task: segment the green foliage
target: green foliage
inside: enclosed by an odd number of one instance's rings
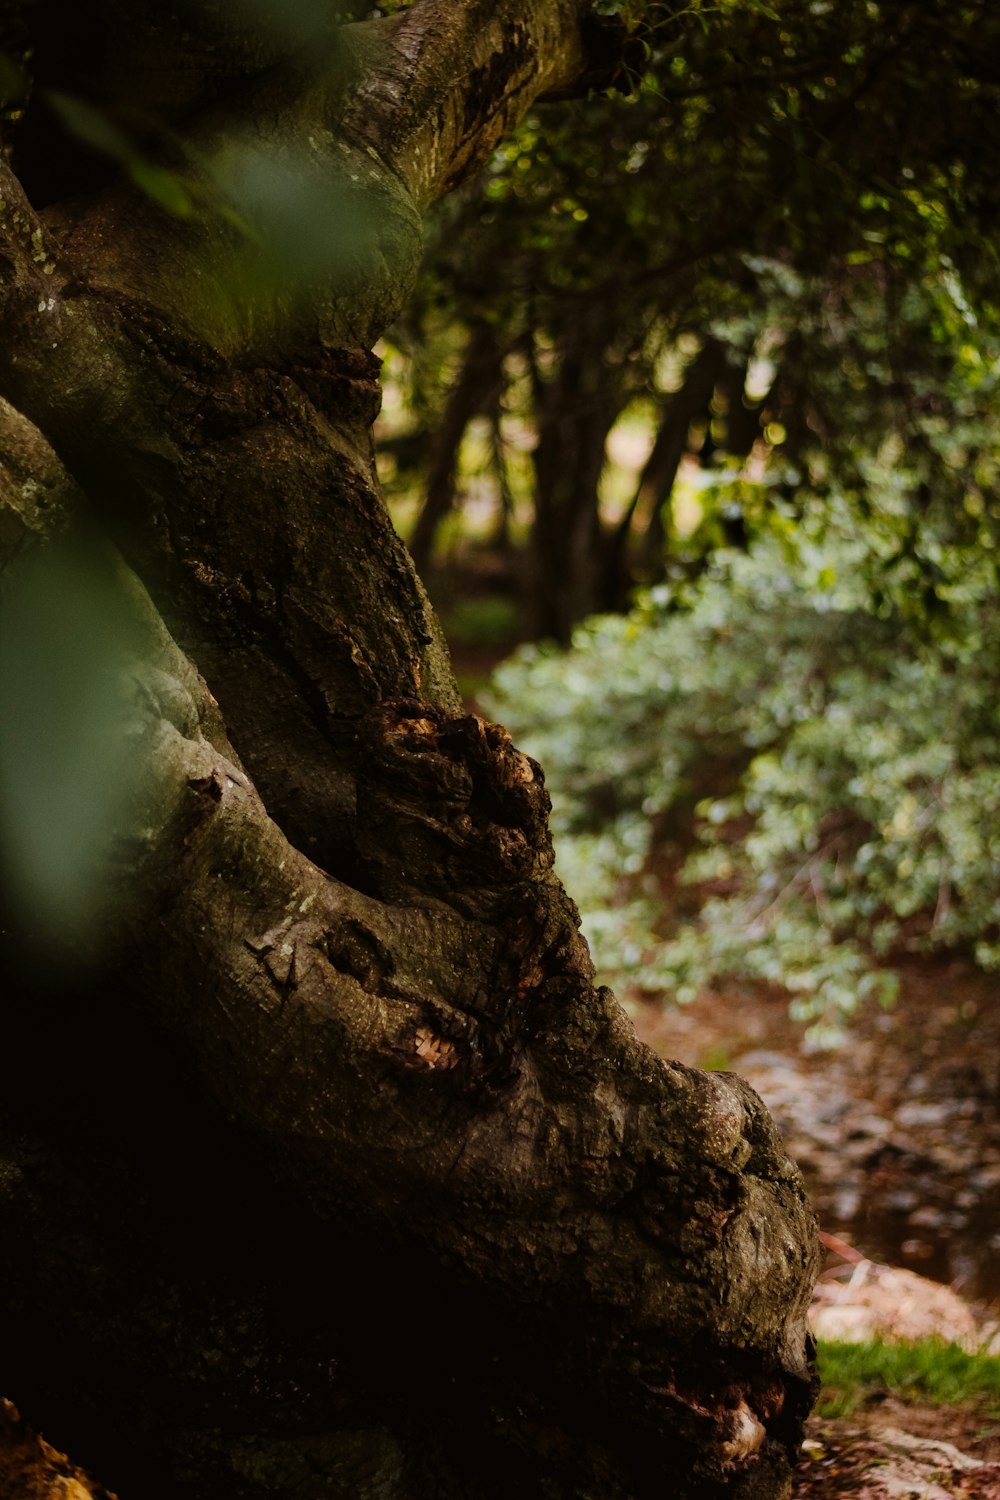
[[[628,617],[598,617],[579,631],[569,654],[530,646],[498,671],[492,708],[545,767],[553,800],[560,871],[581,907],[598,966],[611,975],[690,1000],[699,990],[732,976],[784,985],[817,1041],[837,1041],[845,1018],[866,997],[892,1000],[894,954],[964,947],[985,967],[1000,969],[1000,734],[1000,612],[994,551],[917,529],[904,471],[871,463],[863,521],[855,500],[839,492],[769,501],[768,520],[749,552],[719,551],[696,581],[651,590]],[[912,594],[933,557],[936,611],[919,613]],[[670,908],[663,897],[662,872],[671,866],[676,885]]]
[[[27,130],[29,164],[31,134],[41,117],[56,121],[65,145],[84,156],[99,178],[127,177],[146,199],[169,217],[192,222],[170,265],[170,286],[194,330],[223,349],[245,337],[248,330],[269,336],[335,292],[346,299],[363,282],[365,267],[375,259],[395,188],[382,192],[367,151],[343,143],[335,154],[327,149],[333,137],[311,136],[306,140],[261,131],[250,116],[195,140],[184,124],[141,109],[130,99],[121,100],[111,79],[73,80],[73,91],[53,85],[44,72],[34,77],[35,54],[26,37],[22,55],[0,50],[0,124],[10,122],[10,153],[16,167]],[[348,0],[221,0],[207,26],[254,35],[268,56],[294,56],[298,88],[306,90],[337,71],[338,28],[362,9]]]
[[[128,609],[117,564],[88,538],[70,537],[20,559],[5,578],[0,613],[0,805],[4,874],[18,912],[38,930],[60,938],[81,936],[101,912],[110,860],[115,859],[115,825],[129,795],[134,748],[130,741],[129,701],[134,692],[134,654],[138,645],[136,624]]]
[[[168,213],[178,218],[192,218],[199,212],[196,188],[179,173],[149,159],[128,134],[117,126],[106,113],[85,100],[51,88],[45,92],[46,102],[68,132],[89,148],[121,164],[144,193]]]
[[[817,1416],[831,1418],[848,1416],[870,1395],[886,1391],[900,1398],[943,1404],[988,1404],[994,1414],[1000,1412],[1000,1358],[983,1354],[969,1354],[955,1344],[936,1339],[912,1343],[876,1341],[861,1343],[819,1342],[818,1364],[822,1387],[816,1410]]]
[[[1000,14],[995,7],[857,0],[838,5],[789,0],[767,4],[627,4],[611,0],[598,8],[644,40],[645,57],[631,97],[590,98],[532,110],[468,189],[444,204],[431,230],[428,264],[418,297],[394,338],[411,362],[413,427],[433,440],[461,371],[448,356],[457,327],[488,323],[497,330],[498,382],[506,452],[541,457],[550,436],[599,393],[585,420],[592,427],[639,415],[674,432],[677,455],[721,473],[778,449],[800,482],[864,489],[856,437],[864,430],[867,456],[894,435],[934,468],[939,386],[948,379],[955,328],[995,290],[1000,199],[989,143],[1000,98],[991,58],[1000,51]],[[578,502],[599,510],[596,550],[610,550],[625,525],[622,576],[647,582],[659,579],[664,548],[677,555],[669,465],[633,503],[608,506],[606,490]],[[716,489],[721,510],[684,547],[703,555],[741,525],[747,495]],[[544,508],[559,464],[514,468],[511,488],[521,509]],[[725,361],[696,401],[676,401],[702,350],[716,340]],[[619,607],[607,586],[589,608]],[[580,567],[578,549],[567,549],[566,573]]]
[[[13,116],[18,106],[22,104],[30,89],[30,83],[22,60],[5,51],[0,51],[0,119],[7,115]]]

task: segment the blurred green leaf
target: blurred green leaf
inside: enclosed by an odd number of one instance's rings
[[[277,36],[286,48],[294,50],[331,35],[342,21],[353,17],[362,18],[371,7],[359,3],[355,0],[229,0],[230,9],[243,13],[254,28]]]
[[[23,102],[30,91],[30,82],[25,70],[16,58],[4,51],[0,51],[0,109],[9,109]]]
[[[6,880],[26,922],[59,938],[79,936],[99,914],[104,897],[109,850],[126,789],[128,743],[122,732],[126,710],[123,677],[135,639],[111,570],[101,552],[77,538],[53,544],[20,563],[6,581],[0,608],[0,807]]]
[[[117,161],[126,167],[131,178],[149,199],[177,218],[192,218],[211,209],[209,202],[199,202],[192,184],[179,173],[150,160],[126,132],[119,128],[105,111],[76,96],[48,88],[43,96],[66,129],[90,148]]]
[[[188,187],[179,174],[137,158],[129,161],[129,172],[132,178],[148,197],[169,213],[178,218],[191,218],[196,216],[199,209]]]
[[[66,129],[88,147],[123,163],[130,163],[137,158],[137,150],[129,136],[115,125],[105,112],[79,97],[49,88],[44,91],[44,98]]]

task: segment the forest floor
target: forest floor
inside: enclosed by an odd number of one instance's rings
[[[825,1337],[940,1337],[962,1339],[968,1348],[988,1339],[990,1352],[1000,1354],[996,1328],[1000,1313],[1000,999],[997,982],[959,963],[908,966],[893,1010],[868,1009],[856,1018],[847,1047],[835,1052],[810,1051],[780,992],[742,988],[703,996],[686,1008],[671,1008],[650,997],[624,996],[639,1035],[660,1053],[697,1066],[731,1069],[747,1077],[766,1101],[807,1178],[823,1231],[844,1253],[831,1250],[819,1291],[833,1299],[813,1310],[834,1323],[818,1330]],[[812,1417],[793,1500],[1000,1500],[1000,1409],[982,1404],[913,1404],[886,1390],[875,1390],[847,1417]]]
[[[810,1049],[802,1026],[790,1020],[784,992],[744,986],[703,996],[687,1007],[666,1006],[648,997],[622,994],[640,1036],[661,1054],[695,1066],[730,1069],[747,1078],[768,1104],[790,1153],[804,1171],[823,1230],[852,1243],[867,1256],[954,1286],[968,1302],[1000,1302],[1000,980],[957,961],[923,961],[902,967],[899,999],[891,1010],[865,1007],[852,1019],[847,1045],[833,1052]]]
[[[811,1418],[791,1500],[1000,1500],[1000,1418],[980,1407],[906,1403],[889,1396],[857,1411],[851,1418]]]

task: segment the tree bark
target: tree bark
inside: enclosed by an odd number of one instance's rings
[[[567,90],[588,68],[575,6],[555,0],[484,6],[423,0],[397,17],[344,28],[304,66],[229,49],[223,78],[182,79],[186,140],[203,163],[252,126],[256,148],[281,165],[307,136],[309,182],[329,177],[358,212],[351,252],[310,268],[308,285],[242,302],[229,294],[240,235],[217,213],[174,219],[124,181],[36,214],[6,166],[0,183],[2,538],[7,588],[96,517],[104,536],[85,545],[128,643],[116,736],[129,750],[120,811],[104,842],[104,903],[83,934],[19,913],[11,941],[2,1096],[2,1377],[30,1420],[124,1496],[272,1497],[589,1496],[783,1496],[812,1387],[804,1317],[816,1256],[811,1211],[762,1105],[741,1080],[662,1063],[636,1042],[626,1018],[594,976],[572,905],[553,873],[543,776],[498,727],[462,712],[438,627],[378,496],[369,434],[379,395],[371,342],[403,300],[419,252],[420,208],[464,174],[539,93]],[[106,23],[136,36],[125,7],[106,5]],[[165,68],[161,106],[177,95]]]
[[[29,1500],[94,1500],[116,1500],[101,1486],[96,1484],[64,1455],[55,1450],[25,1424],[13,1404],[6,1400],[0,1400],[0,1486],[4,1495]]]

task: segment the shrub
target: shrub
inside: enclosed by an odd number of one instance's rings
[[[868,996],[890,1001],[896,981],[891,962],[903,952],[967,948],[984,967],[1000,968],[1000,638],[995,562],[989,550],[950,547],[932,534],[901,547],[908,520],[905,487],[886,480],[860,525],[857,507],[836,496],[802,502],[796,516],[773,503],[770,525],[747,552],[717,552],[699,579],[647,592],[628,617],[598,617],[577,632],[571,651],[526,647],[496,672],[491,708],[547,769],[561,874],[578,902],[598,966],[613,979],[666,990],[682,1002],[726,976],[775,982],[790,990],[794,1014],[809,1021],[815,1040],[835,1041],[849,1012]],[[662,874],[686,823],[672,901],[664,902]],[[913,607],[932,567],[935,612]]]

